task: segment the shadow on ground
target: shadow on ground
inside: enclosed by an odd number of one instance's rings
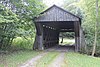
[[[46,51],[51,51],[49,52],[53,51],[64,52],[74,52],[75,50],[75,46],[73,45],[62,45],[64,46],[60,45],[58,45],[53,47],[52,47],[45,50]]]

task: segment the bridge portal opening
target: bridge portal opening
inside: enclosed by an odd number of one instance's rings
[[[75,46],[75,32],[60,32],[59,37],[59,45],[64,46]]]

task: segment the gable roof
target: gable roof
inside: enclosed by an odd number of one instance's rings
[[[40,13],[41,15],[35,19],[37,22],[48,21],[80,21],[80,18],[77,16],[59,7],[55,5],[52,6],[46,10]]]

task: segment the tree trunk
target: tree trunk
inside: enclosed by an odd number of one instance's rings
[[[97,41],[97,37],[98,29],[97,31],[98,27],[98,11],[99,7],[98,4],[98,0],[96,0],[96,16],[95,29],[95,35],[93,47],[92,56],[94,56],[96,49]]]

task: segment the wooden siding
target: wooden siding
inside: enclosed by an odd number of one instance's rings
[[[41,14],[42,15],[38,17],[34,20],[37,22],[41,22],[50,21],[79,21],[79,18],[72,14],[66,11],[61,8],[56,6],[52,6],[51,8]]]

